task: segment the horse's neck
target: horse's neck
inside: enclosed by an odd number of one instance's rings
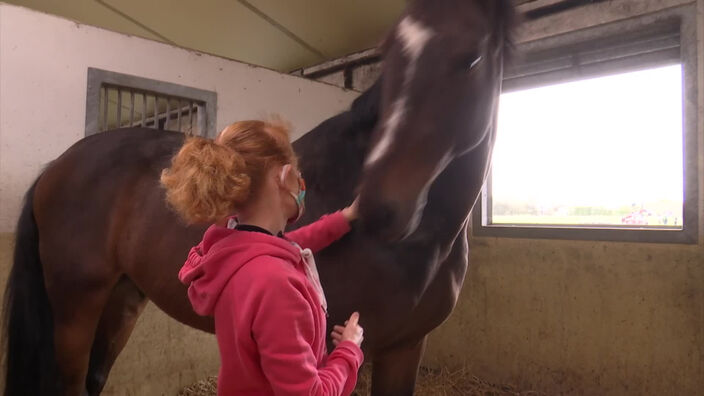
[[[301,169],[308,185],[309,192],[307,200],[310,210],[303,220],[302,224],[313,221],[323,214],[332,212],[350,204],[354,198],[355,189],[361,178],[363,164],[374,125],[360,125],[350,121],[349,114],[344,114],[327,121],[313,131],[296,145],[296,150],[301,156]]]
[[[294,144],[296,151],[301,157],[301,169],[308,182],[310,193],[308,202],[311,209],[300,224],[304,224],[314,220],[322,214],[331,212],[351,203],[354,198],[354,193],[361,177],[363,164],[375,126],[378,121],[381,95],[381,79],[379,79],[353,102],[349,110],[324,121]]]
[[[474,165],[487,157],[465,154],[455,160],[440,174],[431,187],[421,222],[417,230],[399,245],[400,256],[412,255],[413,259],[401,262],[400,267],[406,275],[406,281],[418,298],[423,295],[439,271],[463,272],[466,265],[466,240],[466,228],[470,211],[481,188],[484,172],[480,177],[479,170]]]

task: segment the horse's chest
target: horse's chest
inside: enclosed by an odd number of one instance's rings
[[[405,306],[406,315],[399,317],[396,323],[390,325],[398,329],[407,329],[406,337],[420,336],[426,334],[443,322],[451,313],[455,306],[464,280],[468,262],[466,240],[458,241],[450,253],[431,263],[435,269],[424,288],[405,291],[405,298],[398,305]]]
[[[406,246],[376,260],[372,258],[371,267],[376,269],[376,275],[386,286],[373,291],[382,299],[392,299],[398,308],[402,307],[411,312],[424,302],[429,300],[434,304],[454,305],[457,290],[461,285],[468,258],[453,247],[449,248],[440,244],[421,244]]]

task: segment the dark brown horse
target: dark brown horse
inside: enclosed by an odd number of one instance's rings
[[[330,324],[340,323],[352,310],[360,310],[366,337],[364,346],[373,363],[373,395],[411,395],[427,334],[448,317],[457,299],[467,266],[467,217],[485,179],[495,135],[495,114],[501,83],[504,48],[512,14],[510,0],[417,0],[411,4],[385,43],[385,63],[382,78],[353,104],[350,110],[328,120],[295,143],[309,187],[308,213],[301,225],[349,203],[358,191],[360,195],[361,224],[343,239],[318,255],[319,267],[330,305]],[[116,359],[148,299],[182,323],[207,331],[213,331],[213,319],[197,316],[191,309],[185,290],[176,276],[189,248],[199,240],[205,228],[185,227],[165,205],[158,178],[184,140],[181,134],[134,128],[94,135],[75,144],[45,170],[30,189],[18,224],[16,250],[5,299],[7,356],[6,395],[64,394],[68,395],[99,394]]]

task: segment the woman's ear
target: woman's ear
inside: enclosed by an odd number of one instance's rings
[[[278,181],[281,186],[286,186],[286,181],[289,174],[292,170],[292,166],[291,164],[287,164],[282,166],[279,175],[279,179]]]

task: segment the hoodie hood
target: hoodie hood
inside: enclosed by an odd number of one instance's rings
[[[223,290],[231,278],[243,267],[259,256],[268,256],[283,259],[295,265],[301,261],[301,254],[299,248],[286,239],[258,232],[244,231],[213,225],[206,231],[200,244],[192,248],[185,263],[179,273],[179,278],[182,283],[188,286],[188,296],[195,312],[203,316],[212,316],[217,302]]]

